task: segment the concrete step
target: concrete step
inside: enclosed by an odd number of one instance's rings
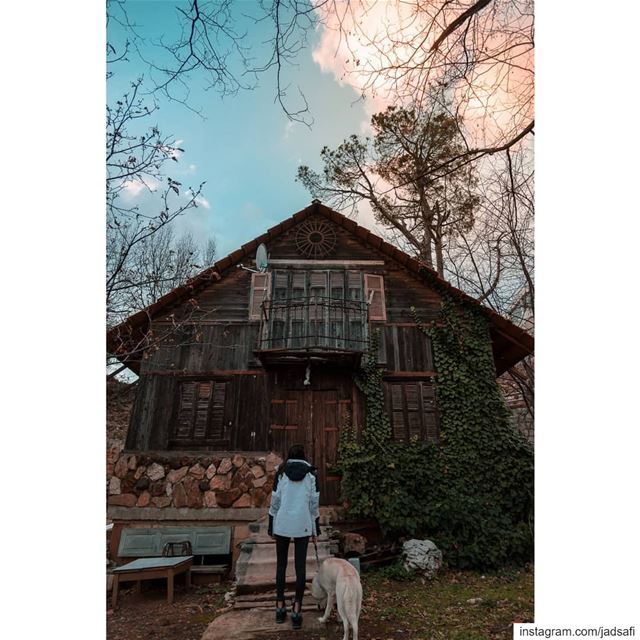
[[[240,546],[240,553],[235,565],[236,590],[238,594],[258,593],[274,587],[276,570],[276,553],[275,540],[267,535],[268,521],[264,518],[249,525],[250,535]],[[306,578],[309,583],[317,573],[318,561],[321,563],[335,552],[335,544],[330,537],[331,531],[330,527],[326,527],[317,542],[318,554],[317,560],[312,542],[307,550],[306,572]],[[295,581],[294,544],[289,545],[286,579],[287,584],[293,585]]]

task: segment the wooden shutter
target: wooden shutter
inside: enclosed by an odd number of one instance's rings
[[[435,389],[432,383],[421,382],[422,392],[423,417],[424,433],[424,439],[429,443],[437,443],[439,440],[439,427],[435,397]]]
[[[374,321],[386,321],[386,310],[384,292],[384,281],[383,276],[370,274],[364,274],[365,284],[365,299],[369,304],[369,320]]]
[[[262,302],[268,299],[270,287],[271,275],[270,273],[253,273],[252,275],[250,299],[249,320],[261,320],[261,306]]]
[[[431,382],[413,382],[393,383],[388,384],[388,393],[393,439],[400,442],[409,442],[411,438],[416,438],[422,442],[435,443],[439,442],[439,431],[434,388]]]
[[[193,417],[197,387],[197,383],[188,382],[180,384],[178,420],[175,431],[175,435],[176,439],[190,439],[193,425]]]
[[[216,381],[212,397],[211,410],[211,415],[209,427],[209,437],[215,440],[220,440],[225,439],[224,413],[226,397],[226,392],[227,382]]]
[[[391,399],[392,425],[393,439],[400,442],[406,441],[406,429],[404,411],[404,402],[402,384],[390,384]]]
[[[195,413],[193,439],[202,439],[206,438],[209,419],[209,410],[214,384],[213,382],[201,382],[196,384],[197,386],[195,408]]]
[[[408,430],[409,439],[416,437],[419,441],[423,439],[422,428],[422,422],[420,396],[420,388],[419,383],[409,383],[404,386],[406,405],[406,415]]]
[[[180,383],[179,394],[178,418],[174,430],[174,440],[185,442],[202,442],[223,440],[225,436],[225,430],[224,419],[227,383],[223,381],[185,381]]]

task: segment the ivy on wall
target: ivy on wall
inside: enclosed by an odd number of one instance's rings
[[[408,444],[393,441],[389,417],[385,413],[381,371],[377,364],[377,336],[373,335],[357,382],[366,399],[366,419],[360,435],[349,419],[341,430],[338,465],[342,475],[342,492],[350,514],[356,517],[376,519],[386,534],[395,537],[404,535],[429,537],[443,550],[446,563],[457,568],[489,568],[531,559],[533,551],[533,451],[529,443],[513,428],[496,379],[488,322],[477,309],[441,290],[443,301],[439,321],[426,327],[416,318],[423,331],[431,338],[434,356],[436,398],[440,416],[440,444],[429,445],[413,441]]]

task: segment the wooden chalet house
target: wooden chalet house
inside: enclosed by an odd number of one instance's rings
[[[344,216],[316,201],[220,261],[108,332],[108,350],[139,375],[139,385],[123,455],[130,456],[108,501],[114,518],[133,520],[143,509],[154,509],[158,517],[177,519],[204,507],[222,508],[228,521],[251,518],[266,512],[276,453],[281,457],[292,443],[302,443],[319,471],[322,505],[339,504],[339,478],[331,470],[336,457],[340,426],[349,412],[355,425],[363,424],[364,400],[353,379],[372,331],[380,330],[379,362],[384,371],[384,390],[395,439],[406,440],[415,435],[426,441],[438,441],[439,420],[432,381],[435,372],[429,340],[412,321],[411,306],[424,321],[438,318],[441,298],[423,279],[419,262]],[[503,318],[487,309],[498,376],[533,350],[533,337]],[[267,270],[256,270],[256,250],[264,243],[269,257]],[[455,294],[469,300],[467,295],[442,282]],[[243,509],[248,509],[247,518],[237,515]],[[139,483],[146,473],[151,483]]]

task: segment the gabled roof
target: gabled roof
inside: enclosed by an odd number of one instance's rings
[[[496,370],[499,375],[533,352],[534,340],[531,335],[494,311],[486,307],[470,296],[439,277],[436,271],[387,242],[369,230],[314,199],[312,204],[280,223],[217,262],[182,285],[172,290],[144,309],[130,316],[127,320],[107,332],[107,348],[109,353],[115,356],[135,349],[134,345],[141,344],[153,318],[172,305],[189,298],[211,282],[220,280],[224,273],[255,252],[259,244],[271,241],[314,214],[324,216],[372,247],[400,264],[430,286],[434,284],[443,288],[459,299],[473,304],[489,318]],[[139,367],[140,356],[130,355],[122,360],[136,372]]]

